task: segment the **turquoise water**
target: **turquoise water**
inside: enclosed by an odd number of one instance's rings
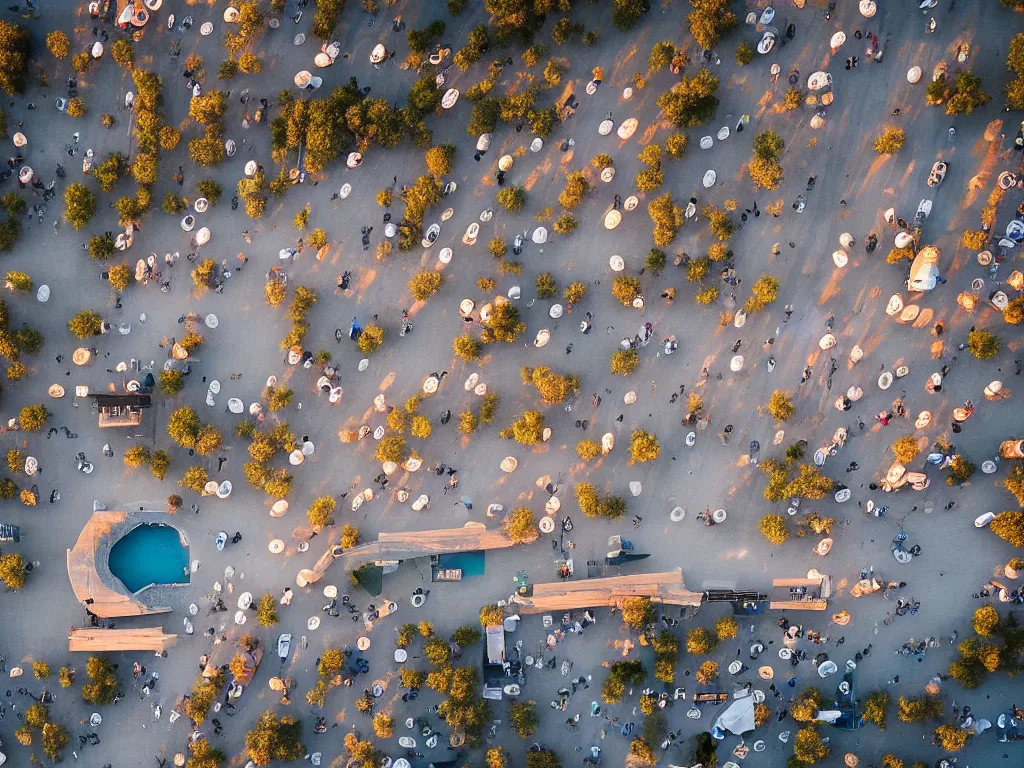
[[[485,551],[470,551],[472,552],[454,553],[440,556],[439,561],[440,567],[446,569],[461,568],[463,571],[463,578],[483,575],[485,571]]]
[[[135,592],[151,584],[166,584],[187,583],[188,549],[182,545],[179,532],[173,527],[162,525],[144,524],[136,527],[114,544],[109,555],[108,564],[111,573],[121,581],[130,592]]]

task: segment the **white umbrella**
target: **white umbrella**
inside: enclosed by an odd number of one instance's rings
[[[45,285],[41,285],[37,291],[37,300],[42,303],[44,303],[49,300],[50,294],[50,290],[49,286],[44,284]]]
[[[97,59],[101,58],[104,52],[104,45],[98,41],[93,44],[91,51],[91,54],[93,58]]]
[[[297,73],[294,77],[293,82],[298,87],[303,88],[310,84],[313,75],[308,71],[304,70]]]
[[[563,314],[564,310],[561,304],[556,303],[550,308],[549,312],[549,316],[554,319],[560,318]]]
[[[830,349],[836,345],[836,339],[834,335],[830,333],[823,335],[819,341],[819,347],[823,350]]]
[[[194,201],[193,205],[193,209],[198,213],[203,213],[207,211],[209,206],[209,201],[205,198],[200,197]]]
[[[848,261],[848,255],[845,251],[841,250],[835,250],[832,255],[833,260],[837,267],[843,268],[847,265]]]
[[[241,414],[244,409],[244,405],[242,401],[238,398],[230,398],[228,402],[228,407],[231,413],[236,414]]]
[[[620,139],[629,139],[635,132],[638,126],[638,120],[635,118],[629,118],[622,123],[617,130],[617,134]]]
[[[450,247],[446,247],[441,249],[438,256],[439,260],[444,264],[449,264],[453,256],[453,251]]]
[[[860,0],[859,6],[859,10],[862,16],[869,18],[873,17],[877,11],[876,3],[872,0]]]
[[[225,151],[228,157],[232,157],[235,153],[236,149],[236,145],[234,141],[230,139],[225,141]]]
[[[605,228],[609,230],[616,228],[622,219],[622,215],[618,210],[612,209],[607,212],[604,221]]]
[[[213,33],[214,25],[210,22],[205,22],[200,29],[200,34],[203,36],[208,36]]]
[[[622,271],[625,265],[623,260],[621,256],[617,255],[613,255],[609,261],[610,267],[615,271]]]
[[[334,61],[326,52],[320,52],[314,58],[314,64],[319,68],[324,68],[333,65]]]
[[[510,171],[514,164],[514,158],[510,155],[506,154],[500,158],[498,162],[498,166],[499,170],[506,172]]]
[[[27,145],[27,139],[24,134],[20,132],[16,132],[13,137],[13,142],[17,148],[21,148]]]
[[[897,248],[905,248],[909,246],[913,243],[913,236],[905,232],[899,232],[895,237],[895,244]]]
[[[251,177],[256,173],[258,169],[258,165],[255,160],[251,160],[246,163],[244,169],[245,175]]]
[[[922,70],[920,66],[915,66],[908,70],[907,75],[907,79],[910,84],[915,84],[921,80],[922,74]]]
[[[810,123],[811,127],[815,129],[819,129],[825,124],[825,120],[820,115],[816,114],[812,116]]]
[[[632,211],[636,209],[639,204],[639,200],[637,196],[633,195],[627,197],[623,203],[624,210],[628,211]]]
[[[252,605],[253,599],[253,595],[249,592],[243,592],[239,597],[237,603],[239,609],[244,610],[248,609]]]
[[[197,233],[195,237],[196,243],[201,246],[209,242],[211,234],[209,228],[203,227]]]
[[[730,130],[727,126],[723,126],[716,134],[719,141],[723,141],[727,139],[730,134]]]
[[[195,217],[191,215],[187,215],[181,220],[180,225],[182,229],[187,232],[191,232],[194,228],[196,221]]]
[[[731,359],[730,364],[730,371],[737,372],[743,369],[744,362],[744,357],[741,355],[736,355]]]
[[[387,57],[387,51],[384,45],[378,43],[373,49],[370,55],[370,61],[375,64],[380,63]]]
[[[235,623],[239,625],[243,625],[247,622],[247,618],[244,611],[240,610],[236,612],[234,619]]]
[[[346,162],[346,166],[351,169],[358,167],[361,163],[363,159],[361,153],[357,152],[353,152],[348,155]]]
[[[550,331],[546,329],[541,329],[537,334],[533,345],[538,348],[545,346],[550,340],[551,335]]]
[[[601,170],[600,176],[601,182],[608,183],[612,181],[616,173],[615,168],[611,167],[607,167]]]
[[[23,166],[19,172],[19,180],[24,184],[28,184],[33,180],[34,174],[34,169],[29,166]]]
[[[441,105],[443,109],[449,109],[455,105],[459,97],[460,93],[457,89],[451,88],[446,92],[442,98]]]
[[[484,133],[479,136],[476,145],[477,152],[485,152],[489,149],[492,135],[491,133]]]
[[[843,45],[846,41],[846,35],[843,31],[838,31],[831,37],[830,44],[833,53]]]
[[[338,41],[334,41],[329,44],[325,45],[322,50],[326,53],[333,59],[336,59],[340,54],[340,45]]]
[[[543,148],[544,144],[543,140],[539,137],[535,137],[532,141],[530,146],[530,150],[535,153],[540,151]]]
[[[209,328],[214,329],[219,326],[219,321],[216,315],[212,313],[209,313],[204,320],[205,325]]]
[[[546,228],[542,226],[535,229],[532,235],[532,241],[537,244],[542,244],[546,242],[548,235]]]
[[[714,146],[714,139],[710,136],[705,136],[700,139],[699,143],[699,147],[703,150],[707,150]]]
[[[713,170],[708,170],[703,177],[702,183],[705,188],[709,188],[713,187],[717,179],[717,173]]]
[[[602,136],[606,136],[610,134],[614,128],[614,123],[610,120],[604,120],[599,124],[598,133]]]
[[[831,75],[829,73],[822,71],[818,71],[809,76],[807,83],[808,90],[816,91],[821,89],[830,85],[832,81]]]
[[[223,16],[223,20],[227,23],[235,23],[239,20],[240,14],[239,10],[233,7],[229,7],[225,9]]]
[[[855,244],[855,240],[852,235],[848,232],[843,232],[840,236],[839,240],[841,245],[845,248],[850,248]]]

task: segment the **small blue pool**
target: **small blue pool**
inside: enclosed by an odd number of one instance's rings
[[[154,524],[141,524],[116,542],[111,549],[108,564],[111,573],[122,582],[132,594],[151,584],[169,584],[188,583],[188,548],[183,545],[181,535],[178,530],[170,526]]]

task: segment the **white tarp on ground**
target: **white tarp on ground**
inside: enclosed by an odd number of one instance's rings
[[[745,695],[741,698],[737,698],[714,723],[713,729],[725,730],[739,736],[755,729],[754,707],[755,703],[752,695]]]

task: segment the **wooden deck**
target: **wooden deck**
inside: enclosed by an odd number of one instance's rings
[[[170,612],[170,608],[150,607],[126,591],[109,571],[106,561],[115,536],[115,529],[125,524],[128,519],[128,512],[112,510],[93,513],[72,549],[67,550],[67,567],[69,579],[76,598],[92,613],[102,618],[149,615]]]
[[[367,564],[382,560],[400,561],[421,557],[462,552],[501,549],[513,546],[513,542],[500,530],[489,530],[480,523],[472,523],[460,528],[384,533],[380,534],[377,541],[365,543],[344,551],[337,557],[332,554],[338,539],[332,538],[331,545],[311,569],[303,570],[302,575],[309,584],[322,578],[333,562],[341,562],[346,573],[352,572]]]
[[[614,606],[620,604],[627,597],[646,597],[656,603],[684,606],[700,606],[703,595],[685,589],[682,570],[675,571],[537,584],[533,586],[532,595],[525,597],[514,595],[512,601],[523,614],[542,613],[593,607]]]
[[[72,627],[68,637],[70,652],[81,652],[164,651],[174,646],[177,641],[177,635],[167,634],[159,627],[132,629],[110,629],[76,628]]]

